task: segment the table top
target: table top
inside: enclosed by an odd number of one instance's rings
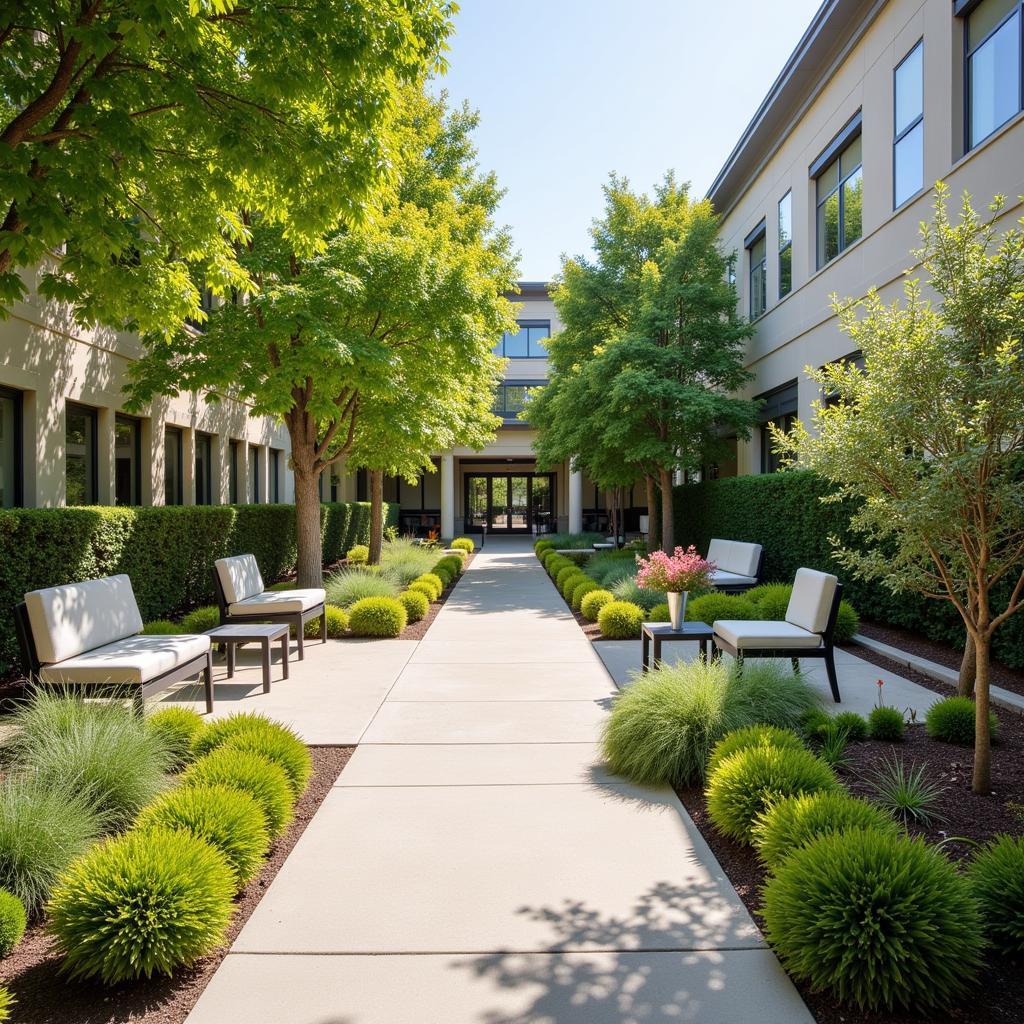
[[[290,630],[290,625],[286,623],[273,623],[263,624],[246,623],[242,624],[224,624],[206,631],[206,635],[210,636],[212,640],[233,640],[238,641],[267,639],[274,640],[279,638]]]
[[[702,621],[683,621],[678,631],[673,629],[671,623],[649,622],[642,624],[642,630],[653,638],[657,636],[660,640],[670,639],[709,639],[713,637],[713,628]]]

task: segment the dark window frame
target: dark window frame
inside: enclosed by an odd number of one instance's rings
[[[759,412],[759,429],[761,438],[760,465],[760,474],[776,472],[780,469],[777,456],[771,451],[768,424],[781,421],[784,428],[788,430],[797,417],[798,405],[798,380],[792,380],[755,397],[764,403]]]
[[[963,44],[964,112],[964,154],[970,153],[984,144],[1024,110],[1024,0],[1019,0],[995,27],[990,30],[973,48],[969,43],[969,17],[985,0],[954,2],[954,14],[962,20]],[[1018,97],[1017,110],[985,136],[972,144],[972,132],[971,113],[973,97],[971,91],[971,60],[978,51],[1016,15],[1018,16]]]
[[[24,392],[16,388],[0,385],[0,398],[5,398],[12,402],[14,407],[13,442],[13,494],[14,498],[12,508],[24,508]]]
[[[269,450],[269,471],[270,478],[269,482],[270,498],[271,503],[280,503],[280,460],[282,452],[281,449],[271,447]],[[327,467],[327,472],[330,473],[330,467]]]
[[[99,495],[98,408],[71,401],[65,401],[65,417],[72,410],[85,415],[92,422],[92,440],[91,451],[87,451],[89,482],[93,498],[92,505],[98,504]],[[65,424],[65,483],[67,476],[66,454],[67,433]],[[67,505],[67,499],[65,493],[65,505]]]
[[[529,334],[527,340],[527,355],[506,355],[505,350],[506,335],[503,335],[501,340],[495,348],[495,354],[499,355],[504,358],[515,359],[547,359],[547,351],[533,352]],[[548,332],[545,338],[550,338],[551,330],[551,321],[542,319],[525,319],[516,321],[518,328],[545,328]],[[497,351],[500,346],[501,352]]]
[[[918,197],[925,191],[923,168],[924,139],[922,130],[922,182],[918,189],[902,200],[898,199],[896,192],[897,182],[896,173],[897,148],[900,142],[924,122],[924,40],[922,36],[906,53],[893,69],[893,124],[894,128],[892,150],[892,194],[894,211]],[[900,131],[896,131],[898,104],[898,75],[900,70],[919,48],[921,52],[922,59],[921,68],[921,89],[922,99],[920,111],[917,117]]]
[[[164,498],[165,505],[179,506],[184,505],[184,428],[165,424],[164,431],[164,457],[165,461]],[[178,437],[177,456],[177,487],[176,500],[172,501],[168,500],[167,487],[167,472],[166,468],[167,456],[167,439],[169,434],[174,434]]]
[[[248,448],[248,453],[249,463],[246,465],[252,465],[252,473],[249,479],[249,487],[247,496],[249,500],[249,504],[261,504],[260,496],[261,492],[260,485],[260,445],[249,443]]]
[[[229,439],[228,443],[229,457],[228,474],[229,472],[229,504],[238,505],[238,485],[239,477],[238,472],[239,468],[238,463],[239,454],[241,447],[241,442],[237,439]]]
[[[748,314],[751,320],[757,320],[767,312],[767,262],[766,221],[763,217],[760,223],[744,238],[744,247],[747,253],[748,275]],[[760,276],[760,283],[761,309],[755,310],[754,306],[754,277],[756,271]],[[755,263],[753,250],[760,242],[764,242],[764,253],[760,260]]]
[[[513,425],[518,424],[525,425],[528,421],[518,419],[518,411],[508,413],[507,404],[505,400],[506,388],[511,387],[520,387],[533,388],[545,386],[549,381],[534,379],[529,380],[513,379],[507,379],[500,382],[496,388],[495,397],[496,401],[492,407],[494,414],[500,416],[506,425]],[[502,399],[500,409],[497,402],[499,395]]]
[[[142,505],[142,419],[121,413],[116,413],[115,420],[114,501],[115,505],[118,505],[117,486],[116,427],[118,423],[131,425],[134,430],[133,454],[134,458],[134,468],[132,484],[137,500],[127,503],[131,506],[137,507]]]
[[[779,200],[777,206],[777,226],[780,233],[778,243],[779,271],[778,291],[780,300],[792,292],[793,286],[793,265],[792,212],[792,192],[790,188]],[[786,241],[782,242],[781,238],[782,204],[789,199],[789,235]],[[783,291],[782,269],[783,265],[783,256],[788,250],[789,256],[789,286]]]
[[[863,178],[863,151],[860,160],[849,172],[843,173],[841,159],[856,139],[862,137],[862,113],[859,109],[811,165],[809,169],[809,176],[815,183],[815,250],[817,269],[821,270],[863,237],[863,210],[860,236],[848,245],[845,241],[845,184],[859,172]],[[819,255],[821,248],[821,233],[820,211],[833,195],[838,195],[837,252],[833,256],[822,260]],[[822,199],[817,197],[817,182],[835,163],[839,164],[836,184]]]

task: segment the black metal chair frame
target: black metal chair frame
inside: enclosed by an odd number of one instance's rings
[[[749,583],[735,584],[731,584],[714,587],[719,592],[725,594],[741,594],[759,585],[763,573],[764,555],[764,548],[762,546],[753,582]]]
[[[228,612],[228,605],[219,573],[215,567],[213,571],[214,584],[221,624],[252,623],[283,623],[296,626],[298,656],[300,660],[304,660],[304,627],[306,622],[316,618],[320,618],[321,628],[321,641],[327,643],[327,623],[325,601],[301,612],[260,613],[249,615],[242,615]]]
[[[834,659],[834,646],[833,637],[843,590],[842,585],[837,583],[825,630],[821,635],[822,643],[818,648],[787,648],[775,647],[761,648],[745,647],[740,651],[730,642],[715,634],[713,640],[716,647],[736,658],[738,670],[742,672],[743,660],[747,657],[770,658],[789,657],[795,673],[799,671],[799,659],[803,658],[820,659],[824,660],[830,686],[835,703],[841,702]]]
[[[143,714],[145,699],[176,683],[193,676],[202,675],[207,713],[213,713],[214,703],[212,649],[142,684],[88,682],[65,684],[50,684],[41,679],[39,674],[42,667],[38,654],[25,602],[21,602],[14,608],[16,632],[30,686],[43,689],[58,689],[64,686],[89,696],[100,696],[130,698],[137,713]]]

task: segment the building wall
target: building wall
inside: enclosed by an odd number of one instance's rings
[[[136,337],[106,329],[82,329],[59,304],[39,302],[33,290],[29,301],[17,304],[8,320],[0,321],[0,385],[22,393],[22,506],[55,507],[66,504],[66,413],[68,401],[96,410],[96,504],[115,504],[115,417],[124,410],[122,388],[130,364],[140,356],[140,343]],[[165,427],[180,427],[182,442],[182,499],[186,505],[196,502],[195,451],[198,432],[210,435],[212,502],[225,504],[229,499],[230,440],[238,441],[238,502],[247,503],[251,498],[252,474],[258,471],[261,503],[270,500],[273,491],[270,485],[271,449],[278,451],[278,496],[281,501],[293,501],[292,474],[287,468],[289,449],[287,432],[265,417],[251,418],[245,405],[228,399],[211,406],[200,395],[189,393],[176,398],[161,398],[137,415],[141,437],[140,504],[165,504]]]
[[[737,251],[737,284],[742,312],[750,310],[748,263],[743,241],[763,218],[767,237],[767,312],[758,320],[746,361],[755,378],[743,394],[753,398],[796,379],[798,388],[797,414],[808,421],[819,390],[803,371],[849,355],[852,345],[839,331],[830,308],[830,296],[862,298],[873,285],[889,301],[901,294],[904,271],[912,266],[911,252],[919,243],[919,223],[932,215],[931,185],[940,178],[950,186],[955,203],[966,189],[982,211],[997,192],[1010,199],[1001,223],[1008,228],[1023,212],[1018,197],[1024,193],[1024,115],[1019,114],[970,152],[964,153],[964,22],[953,15],[951,0],[890,0],[873,19],[849,26],[848,50],[816,87],[820,89],[804,111],[794,106],[784,113],[795,121],[774,139],[753,139],[753,146],[768,144],[769,151],[758,171],[741,188],[713,187],[711,196],[724,216],[721,236],[726,249]],[[860,239],[819,270],[816,264],[815,183],[808,174],[811,164],[857,111],[862,110],[863,183],[863,231]],[[894,69],[921,38],[924,42],[923,65],[924,97],[923,192],[893,210]],[[780,300],[777,219],[777,201],[792,190],[793,290]],[[741,474],[760,471],[762,437],[757,430],[751,442],[739,444],[738,467]]]

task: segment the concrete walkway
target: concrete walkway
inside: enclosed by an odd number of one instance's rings
[[[673,792],[640,789],[608,776],[597,764],[595,741],[615,686],[526,544],[490,542],[477,558],[407,663],[364,733],[360,745],[189,1017],[189,1024],[615,1024],[758,1021],[764,1024],[809,1024],[811,1017]]]

